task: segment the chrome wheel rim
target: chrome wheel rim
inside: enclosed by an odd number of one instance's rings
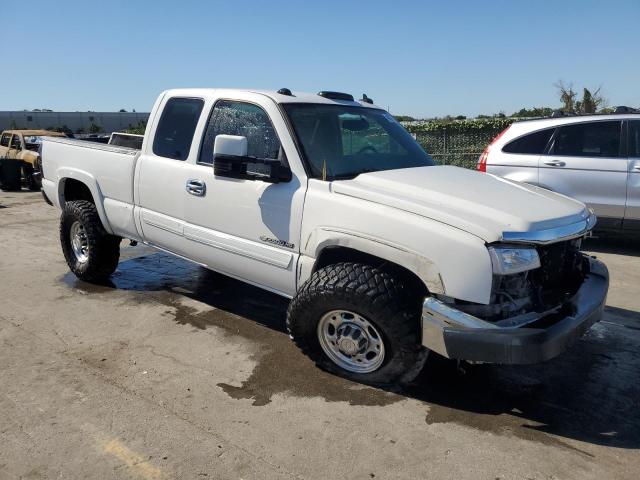
[[[71,246],[74,254],[79,263],[83,263],[87,262],[89,258],[89,244],[85,228],[80,222],[76,221],[71,226],[70,230]]]
[[[348,371],[356,373],[369,373],[378,369],[384,361],[385,351],[383,339],[376,327],[364,317],[356,313],[345,310],[334,310],[325,314],[318,323],[317,332],[320,345],[327,356],[338,366]]]

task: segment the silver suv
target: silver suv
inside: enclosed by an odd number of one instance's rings
[[[477,168],[482,171],[518,181],[532,184],[579,199],[593,209],[598,217],[598,228],[606,228],[640,230],[640,114],[635,114],[613,115],[596,115],[541,119],[514,123],[496,137],[479,158]]]

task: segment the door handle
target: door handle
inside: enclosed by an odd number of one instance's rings
[[[565,166],[565,162],[554,160],[550,160],[552,161],[544,161],[543,163],[546,165],[557,167]]]
[[[635,165],[633,168],[634,171],[640,171],[640,165]]]
[[[197,196],[204,196],[206,192],[206,185],[204,181],[196,179],[189,179],[186,183],[186,191],[190,194]]]

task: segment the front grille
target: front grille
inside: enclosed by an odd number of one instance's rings
[[[585,267],[584,256],[580,253],[581,239],[576,239],[543,246],[537,248],[540,259],[541,267],[531,272],[531,281],[538,294],[537,300],[540,305],[545,306],[560,302],[566,298],[572,296],[577,291],[587,272],[583,271]]]

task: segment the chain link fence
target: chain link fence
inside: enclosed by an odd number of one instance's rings
[[[475,169],[478,158],[484,149],[491,141],[495,136],[495,132],[458,132],[436,131],[430,131],[426,132],[418,132],[413,134],[418,142],[433,158],[439,165],[452,165],[466,168]]]

